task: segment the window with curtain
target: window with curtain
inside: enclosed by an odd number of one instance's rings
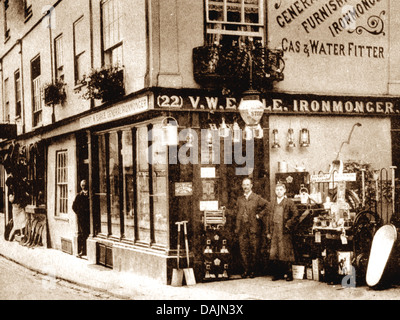
[[[246,41],[246,38],[251,38],[255,40],[260,40],[264,42],[264,11],[263,0],[206,0],[206,22],[207,42],[210,44],[216,43],[223,44],[232,44],[233,41]]]

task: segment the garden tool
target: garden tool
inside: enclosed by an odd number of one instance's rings
[[[174,268],[172,274],[171,285],[174,286],[182,286],[183,280],[183,271],[184,270],[180,269],[180,235],[182,222],[176,222],[177,226],[178,233],[177,238],[177,268]]]
[[[195,285],[196,283],[194,272],[192,267],[191,269],[189,265],[190,264],[189,253],[189,247],[187,233],[187,225],[188,221],[182,221],[184,229],[185,245],[186,254],[187,262],[187,268],[184,268],[184,273],[187,286],[188,285]]]

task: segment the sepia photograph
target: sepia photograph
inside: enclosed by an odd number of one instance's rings
[[[0,195],[0,300],[65,300],[137,301],[133,306],[151,316],[196,317],[249,317],[266,308],[259,301],[292,301],[397,300],[400,296],[400,150],[400,1],[389,0],[0,0]]]

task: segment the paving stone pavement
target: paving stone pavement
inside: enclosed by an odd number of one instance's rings
[[[309,280],[296,280],[289,282],[282,280],[274,281],[268,276],[257,277],[253,279],[237,279],[202,283],[200,282],[193,286],[174,287],[161,284],[151,279],[130,273],[121,272],[97,265],[90,264],[87,260],[78,258],[58,250],[42,248],[30,248],[20,245],[17,241],[11,242],[5,241],[3,235],[4,223],[0,222],[0,255],[25,267],[37,272],[102,292],[115,296],[121,299],[146,300],[277,300],[398,300],[400,296],[400,287],[394,287],[384,290],[376,291],[365,286],[350,288]]]

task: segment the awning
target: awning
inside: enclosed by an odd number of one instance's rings
[[[0,138],[11,139],[13,139],[17,137],[17,125],[15,124],[0,123]]]

